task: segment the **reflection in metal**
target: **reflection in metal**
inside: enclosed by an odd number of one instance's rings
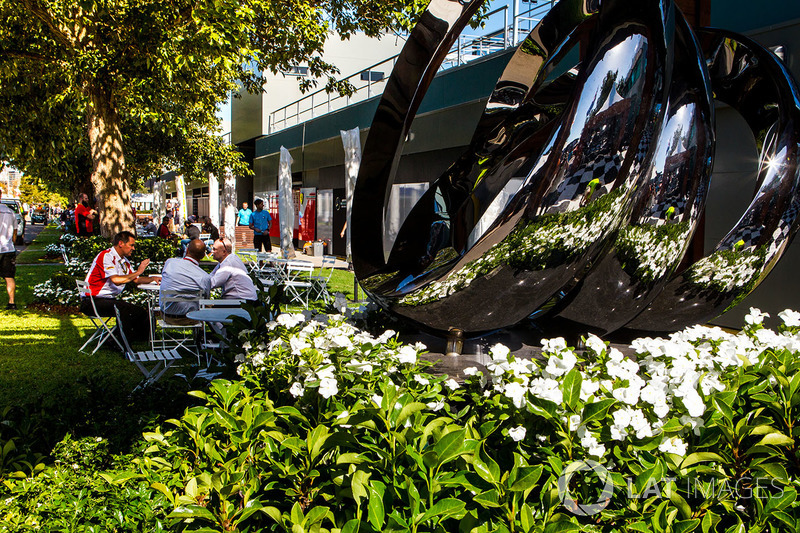
[[[671,0],[632,2],[618,0],[561,0],[520,45],[497,83],[466,152],[435,180],[407,217],[386,260],[382,248],[384,213],[402,148],[416,112],[447,50],[483,1],[433,0],[409,39],[388,82],[367,139],[354,196],[352,233],[354,270],[362,286],[381,306],[430,330],[477,332],[513,325],[531,315],[544,328],[561,327],[566,320],[605,333],[619,328],[670,329],[709,319],[744,297],[777,261],[796,229],[798,93],[785,68],[768,52],[748,40],[728,33],[700,31],[700,44]],[[714,95],[743,113],[763,147],[759,192],[742,220],[710,256],[675,274],[702,213],[713,156],[713,113],[709,72]],[[564,65],[566,55],[580,43],[583,53],[580,65]]]

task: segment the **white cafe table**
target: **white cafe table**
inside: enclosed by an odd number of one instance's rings
[[[186,314],[186,318],[203,322],[215,322],[227,325],[231,324],[234,316],[242,318],[249,319],[250,315],[245,309],[220,307],[218,308],[208,308],[192,311]]]
[[[149,283],[141,284],[137,285],[137,288],[145,290],[156,291],[160,290],[160,283],[151,282]],[[162,276],[153,274],[154,275],[150,275],[147,277],[156,277],[160,278]]]

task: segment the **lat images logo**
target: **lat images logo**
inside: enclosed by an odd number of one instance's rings
[[[599,513],[609,505],[613,492],[614,487],[610,472],[603,466],[595,461],[589,460],[579,460],[569,464],[558,479],[558,494],[563,506],[573,514],[579,516],[591,516]],[[585,480],[593,474],[602,484],[602,491],[595,497],[580,497],[575,495],[570,488],[573,477],[580,473],[580,478]],[[590,482],[593,486],[596,482]]]

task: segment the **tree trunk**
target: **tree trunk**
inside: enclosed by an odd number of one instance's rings
[[[112,97],[103,87],[94,82],[90,82],[87,90],[90,102],[87,108],[87,124],[93,168],[91,178],[96,193],[98,218],[95,218],[95,224],[99,223],[103,237],[110,237],[123,230],[134,231],[134,222],[130,198],[130,191],[125,163],[122,137],[119,120]]]

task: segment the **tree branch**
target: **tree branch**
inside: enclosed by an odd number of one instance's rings
[[[40,5],[36,0],[21,0],[22,4],[38,19],[49,29],[54,39],[64,46],[74,48],[75,44],[74,39],[70,36],[61,28],[58,25],[48,10]]]

